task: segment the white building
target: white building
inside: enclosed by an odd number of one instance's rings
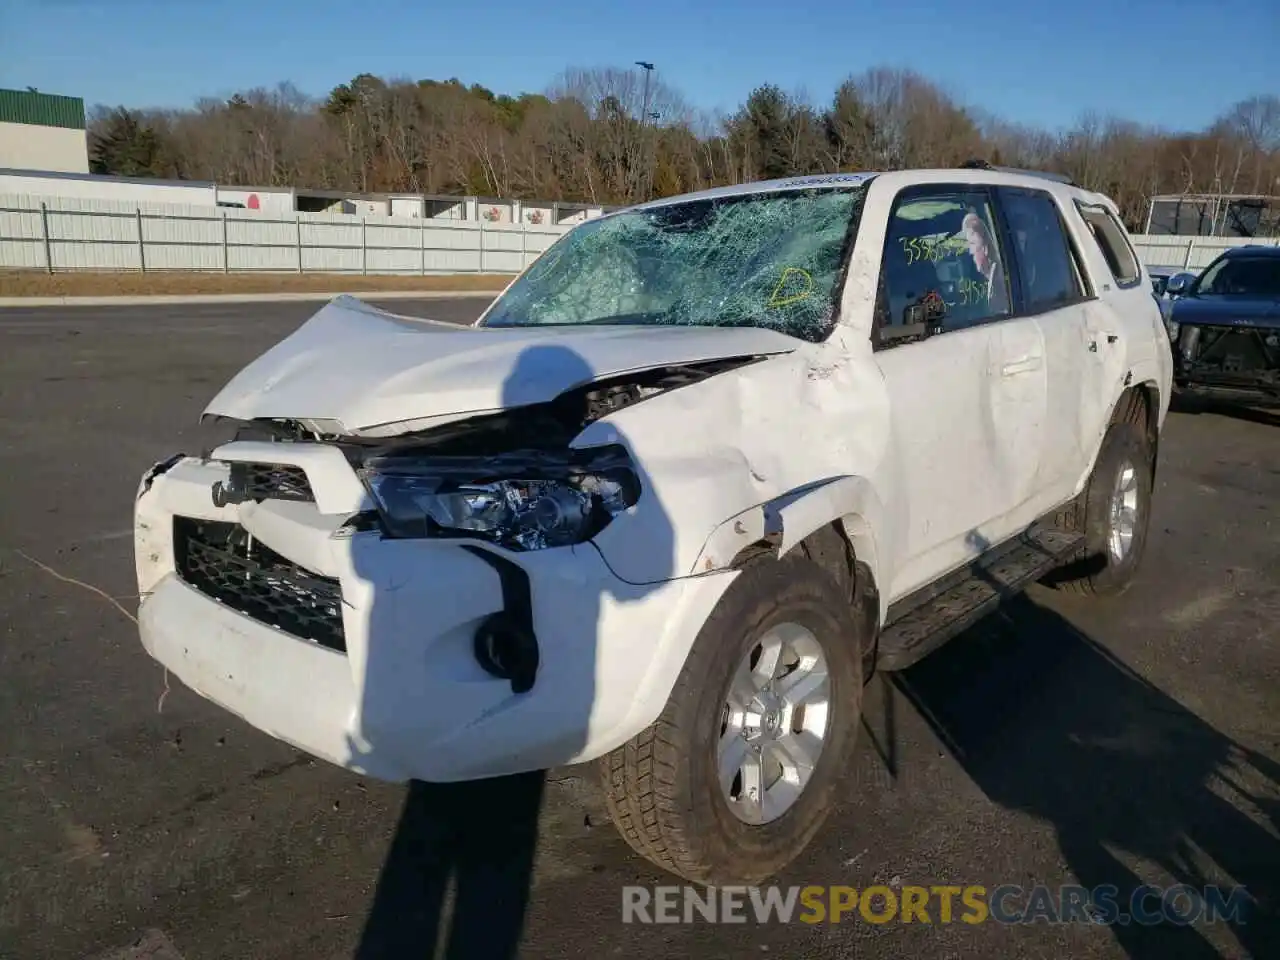
[[[217,186],[211,182],[168,180],[156,178],[138,178],[25,169],[0,169],[0,194],[55,198],[214,206],[217,198]]]
[[[221,206],[243,208],[249,210],[262,211],[274,214],[292,214],[296,208],[296,189],[285,187],[263,187],[225,186],[219,185],[216,191],[216,202]]]
[[[77,173],[88,173],[89,167],[83,99],[28,91],[0,89],[0,168]]]

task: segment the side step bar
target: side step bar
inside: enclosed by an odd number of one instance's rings
[[[893,604],[888,613],[888,621],[880,636],[876,670],[895,671],[911,666],[997,608],[1001,601],[1017,594],[1077,553],[1085,540],[1082,534],[1044,527],[1035,528],[994,548],[960,571]]]

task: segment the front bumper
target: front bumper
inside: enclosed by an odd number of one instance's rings
[[[723,573],[634,586],[615,577],[592,544],[517,554],[470,541],[384,539],[378,531],[355,532],[344,523],[361,506],[346,463],[306,443],[273,445],[282,457],[302,462],[315,502],[264,501],[216,505],[211,489],[229,478],[228,460],[261,458],[263,444],[234,443],[215,451],[213,459],[179,458],[143,478],[135,505],[135,540],[141,641],[148,652],[189,687],[271,735],[328,761],[379,779],[452,781],[504,775],[590,760],[610,751],[651,723],[661,711],[697,632],[735,574]],[[184,518],[237,525],[276,555],[339,589],[340,644],[317,642],[209,594],[182,564]],[[500,556],[524,579],[540,659],[536,681],[526,693],[483,669],[472,645],[478,627],[509,603],[510,587],[481,550]]]

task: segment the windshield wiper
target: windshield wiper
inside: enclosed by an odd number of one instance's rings
[[[606,325],[659,325],[666,314],[662,312],[646,312],[617,315],[580,321],[548,322],[512,322],[507,319],[485,324],[486,326],[501,327],[556,327]]]
[[[624,314],[584,321],[582,325],[619,325],[660,323],[666,314],[662,312],[646,312],[644,313],[636,313]]]

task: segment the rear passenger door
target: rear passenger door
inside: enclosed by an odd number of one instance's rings
[[[1107,346],[1088,310],[1094,298],[1080,252],[1065,225],[1064,211],[1050,191],[1027,188],[998,187],[997,193],[1019,286],[1019,315],[1038,323],[1045,346],[1048,415],[1044,423],[1044,439],[1035,486],[1037,495],[1032,512],[1039,514],[1071,498],[1095,450],[1098,413],[1105,401],[1095,362],[1098,352]]]

